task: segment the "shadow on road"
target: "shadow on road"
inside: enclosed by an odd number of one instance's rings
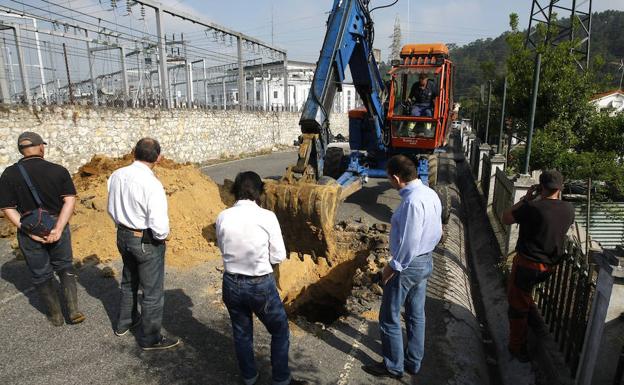
[[[380,222],[389,223],[393,212],[391,208],[386,203],[380,203],[378,198],[386,191],[392,188],[388,181],[381,181],[376,185],[371,187],[365,186],[360,190],[348,197],[344,202],[349,203],[358,204],[363,211]]]
[[[118,314],[119,296],[119,284],[116,279],[108,277],[103,277],[101,269],[93,265],[86,265],[78,270],[78,283],[83,286],[88,294],[92,297],[98,299],[102,304],[108,317],[112,330],[116,324]]]
[[[43,304],[39,300],[38,296],[33,289],[30,272],[24,260],[12,259],[2,265],[0,275],[2,279],[13,284],[15,288],[28,298],[30,304],[42,314],[46,314],[46,310]]]

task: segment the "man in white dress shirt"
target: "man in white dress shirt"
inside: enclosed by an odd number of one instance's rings
[[[127,334],[129,330],[141,324],[141,331],[138,335],[139,344],[143,350],[159,350],[174,347],[181,342],[177,339],[172,339],[162,336],[161,329],[164,300],[164,259],[166,247],[165,241],[170,232],[167,208],[167,200],[163,186],[153,173],[153,168],[161,159],[159,142],[150,138],[142,138],[136,145],[134,151],[135,161],[130,165],[116,170],[108,180],[108,212],[117,226],[117,246],[124,263],[121,285],[121,295],[119,316],[115,331],[116,335],[121,336]],[[143,295],[140,315],[138,311],[138,290],[140,285],[142,289]]]
[[[292,379],[288,365],[289,329],[287,316],[276,287],[272,265],[281,263],[286,257],[286,251],[279,224],[274,213],[259,207],[257,203],[263,190],[263,183],[257,173],[248,171],[237,174],[232,190],[236,199],[234,206],[221,212],[216,221],[216,230],[218,245],[224,259],[223,300],[228,310],[231,320],[236,353],[243,380],[246,385],[254,385],[258,379],[258,373],[255,362],[253,346],[253,313],[263,323],[272,336],[271,347],[272,381],[273,385],[304,385],[308,382]]]

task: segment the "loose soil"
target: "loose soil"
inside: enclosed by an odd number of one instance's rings
[[[289,256],[275,271],[278,288],[289,313],[301,315],[311,321],[329,323],[349,311],[357,313],[370,310],[370,305],[382,292],[378,285],[379,271],[387,257],[387,226],[381,224],[370,227],[362,223],[342,223],[334,226],[335,212],[339,203],[337,186],[305,186],[301,188],[279,185],[273,181],[266,181],[266,192],[263,206],[277,212]],[[169,160],[165,160],[155,167],[154,172],[165,188],[168,200],[171,231],[165,262],[169,266],[188,267],[220,257],[220,253],[216,245],[215,222],[218,213],[235,202],[231,193],[231,180],[219,186],[192,164],[178,164]],[[107,213],[107,180],[113,171],[134,161],[130,154],[117,159],[96,155],[72,177],[79,194],[74,216],[71,221],[73,252],[77,264],[107,263],[120,257],[116,246],[116,230],[113,222]],[[0,226],[0,236],[14,236],[13,226]],[[108,276],[115,276],[115,271],[109,271]]]
[[[214,223],[219,212],[226,208],[220,197],[219,188],[210,178],[202,174],[198,168],[190,164],[179,164],[165,159],[154,168],[154,172],[165,188],[168,200],[171,233],[165,260],[168,266],[189,267],[206,260],[220,257],[219,251],[215,244],[216,240],[214,228]],[[72,241],[74,257],[77,264],[86,263],[106,263],[120,257],[116,247],[116,230],[113,222],[107,213],[107,178],[117,169],[131,164],[133,160],[131,154],[118,159],[96,155],[75,174],[73,178],[78,194],[78,198],[74,215],[71,219]],[[3,223],[0,227],[0,236],[13,237],[16,231],[2,218]]]

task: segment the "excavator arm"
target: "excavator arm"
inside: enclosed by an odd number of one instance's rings
[[[327,147],[331,140],[329,119],[336,92],[341,90],[348,66],[351,73],[352,80],[374,126],[378,150],[385,150],[382,138],[382,130],[385,116],[380,96],[384,86],[376,62],[372,53],[373,23],[368,10],[368,0],[335,0],[327,24],[327,30],[308,97],[303,109],[300,124],[303,139],[296,164],[288,168],[285,179],[290,182],[297,180],[307,183],[314,183],[323,177],[324,160]],[[350,168],[349,174],[339,180],[343,187],[350,185],[365,176],[366,168],[356,166]]]
[[[360,162],[360,151],[353,151],[350,157],[349,168],[336,182],[324,177],[325,154],[332,138],[329,119],[336,92],[341,90],[348,66],[355,87],[367,110],[367,117],[374,128],[374,151],[386,152],[383,142],[384,110],[380,95],[384,88],[377,64],[372,54],[373,25],[368,8],[369,0],[334,0],[333,7],[327,22],[327,30],[308,98],[304,106],[300,121],[302,139],[296,164],[288,167],[281,182],[269,181],[265,184],[265,207],[275,212],[281,224],[286,245],[297,244],[300,251],[308,252],[314,256],[334,255],[335,245],[333,234],[336,210],[342,200],[359,189],[367,176],[368,168]]]

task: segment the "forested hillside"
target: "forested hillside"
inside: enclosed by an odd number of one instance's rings
[[[505,39],[507,32],[495,38],[481,39],[460,47],[451,45],[451,57],[457,66],[455,89],[456,100],[462,97],[473,97],[478,95],[480,85],[504,73],[506,61],[509,50]],[[621,70],[618,71],[620,60],[624,59],[624,12],[618,11],[607,11],[599,13],[594,13],[592,20],[592,34],[590,56],[597,82],[596,87],[597,92],[617,88],[620,78]]]

